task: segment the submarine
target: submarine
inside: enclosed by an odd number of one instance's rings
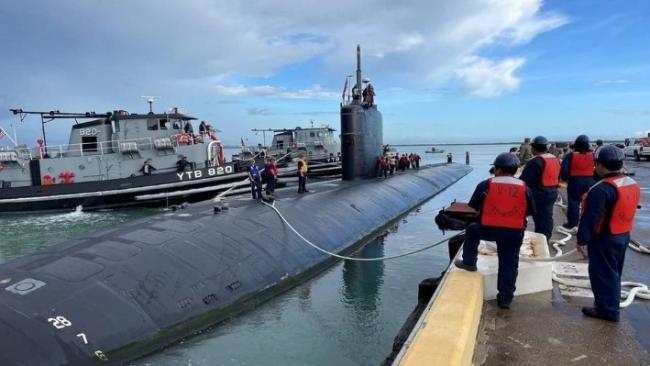
[[[312,193],[304,195],[281,193],[274,205],[282,214],[286,222],[272,209],[254,200],[232,200],[227,208],[210,201],[196,203],[183,210],[155,215],[77,238],[0,265],[0,366],[53,365],[105,365],[122,364],[170,345],[237,314],[248,310],[314,276],[338,260],[307,245],[287,226],[286,221],[296,230],[328,251],[341,254],[352,253],[410,211],[464,176],[472,169],[468,166],[450,163],[428,166],[384,180],[376,179],[375,164],[382,151],[382,118],[377,106],[366,104],[359,97],[341,105],[342,157],[343,179],[312,185]],[[360,51],[357,46],[357,95],[361,89]]]

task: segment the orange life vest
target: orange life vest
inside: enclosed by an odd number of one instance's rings
[[[639,184],[631,178],[626,176],[614,176],[603,179],[602,183],[609,184],[616,189],[618,198],[612,209],[611,216],[609,223],[609,229],[610,233],[615,235],[630,232],[633,228],[634,218],[640,199],[641,192]],[[595,229],[597,234],[601,232],[602,224]]]
[[[527,210],[526,185],[522,180],[513,177],[505,176],[491,178],[488,182],[488,191],[482,207],[480,221],[482,225],[495,227],[517,229],[524,229]]]
[[[583,153],[573,152],[571,156],[571,161],[570,165],[569,174],[572,177],[590,177],[594,175],[594,157],[593,152],[589,151]]]
[[[545,161],[544,169],[542,175],[542,187],[557,187],[559,184],[559,176],[561,167],[559,159],[555,156],[548,153],[546,153],[539,156]]]

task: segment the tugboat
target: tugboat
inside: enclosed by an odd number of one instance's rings
[[[271,156],[275,157],[280,166],[286,166],[303,154],[310,163],[310,169],[309,176],[335,175],[340,174],[341,147],[339,139],[335,134],[336,130],[328,125],[315,126],[312,120],[310,127],[296,127],[292,129],[283,128],[279,129],[251,129],[255,133],[262,132],[264,137],[264,143],[257,146],[245,146],[242,138],[241,153],[232,156],[232,160],[241,168],[248,167],[254,160],[259,166],[263,166],[265,158]],[[266,146],[266,132],[273,132],[273,138],[270,146]]]
[[[267,146],[260,144],[257,147],[245,146],[242,142],[241,153],[233,156],[233,160],[241,158],[248,158],[256,155],[273,156],[277,158],[282,157],[288,161],[297,158],[301,153],[312,162],[328,162],[339,161],[341,153],[340,143],[335,134],[336,130],[327,125],[323,125],[315,128],[313,120],[310,127],[296,127],[292,129],[283,128],[279,129],[252,129],[251,131],[264,133],[269,132],[274,133],[271,145]]]
[[[195,201],[213,197],[216,191],[230,188],[232,184],[246,178],[246,172],[239,172],[235,163],[225,161],[224,148],[215,130],[202,121],[199,134],[194,134],[192,123],[196,118],[180,113],[176,107],[168,113],[154,113],[152,109],[153,99],[149,99],[149,114],[136,114],[121,110],[104,113],[68,113],[57,111],[36,112],[12,109],[13,114],[23,119],[30,115],[40,116],[44,136],[38,140],[39,147],[31,148],[24,145],[0,149],[0,213],[7,213],[58,210],[74,210],[80,205],[84,211],[136,205],[156,205]],[[45,138],[45,124],[60,119],[74,120],[67,145],[49,146]]]

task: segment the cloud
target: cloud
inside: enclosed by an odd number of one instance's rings
[[[294,115],[316,116],[325,115],[339,115],[341,111],[307,111],[303,112],[297,112],[291,113]]]
[[[340,93],[324,89],[320,85],[315,85],[310,88],[302,89],[290,89],[283,87],[277,87],[269,85],[248,86],[242,85],[217,85],[213,88],[216,94],[224,96],[251,96],[272,97],[290,99],[333,99],[340,98]]]
[[[247,113],[250,115],[260,115],[265,116],[272,115],[273,113],[271,109],[267,108],[262,108],[254,107],[252,108],[247,108]]]
[[[465,64],[456,71],[470,94],[479,97],[494,97],[517,90],[521,81],[514,76],[514,72],[525,63],[525,59],[521,58],[514,58],[508,59],[498,62],[494,62],[484,58],[472,57],[466,60]]]
[[[520,83],[517,72],[526,60],[512,47],[529,42],[539,35],[564,25],[570,20],[562,14],[544,11],[542,0],[413,0],[404,2],[363,0],[356,1],[284,0],[249,1],[199,0],[176,2],[141,0],[43,2],[39,0],[4,1],[1,9],[0,42],[3,46],[0,62],[0,83],[4,97],[0,105],[40,109],[56,109],[77,111],[122,109],[142,110],[146,108],[139,95],[161,95],[160,108],[181,105],[195,114],[229,118],[215,111],[215,94],[235,99],[250,96],[290,99],[313,99],[327,101],[338,100],[343,77],[354,70],[354,49],[357,43],[362,45],[364,72],[376,85],[398,85],[409,91],[429,88],[458,90],[461,85],[470,95],[492,97],[516,91]],[[487,56],[494,48],[509,53],[496,60]],[[7,118],[5,111],[0,113],[0,122]],[[228,113],[238,113],[224,106]]]

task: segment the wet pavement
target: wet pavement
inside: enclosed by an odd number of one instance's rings
[[[564,297],[554,282],[554,290],[516,297],[510,310],[500,310],[493,301],[485,303],[474,358],[474,365],[498,366],[511,365],[650,365],[650,300],[637,300],[621,312],[621,322],[614,323],[583,317],[580,307],[592,305],[592,299],[579,297]],[[637,212],[636,225],[631,237],[646,245],[650,245],[650,162],[626,162],[627,169],[636,173],[634,179],[642,185],[642,208]],[[630,249],[626,255],[623,280],[650,284],[650,255],[639,253]],[[555,224],[561,224],[566,220],[563,211],[556,205]],[[565,248],[565,252],[575,248],[575,241],[573,237]],[[576,254],[569,260],[577,262],[580,255]],[[554,234],[554,238],[561,239],[564,235]]]

